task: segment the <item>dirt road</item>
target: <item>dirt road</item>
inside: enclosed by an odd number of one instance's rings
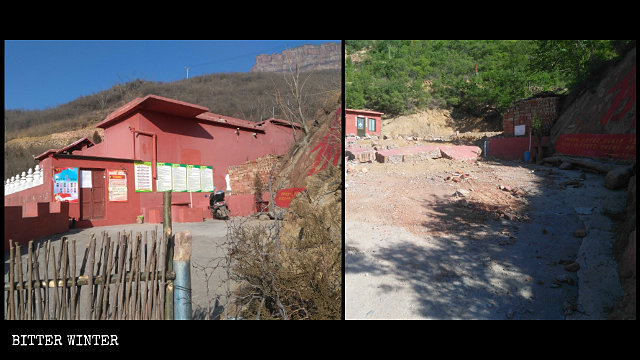
[[[345,319],[562,319],[573,316],[604,317],[603,309],[586,311],[585,307],[601,307],[617,295],[614,290],[609,298],[596,303],[581,296],[577,286],[585,281],[578,276],[589,266],[577,271],[567,271],[565,267],[577,260],[583,238],[574,236],[574,230],[583,229],[599,243],[605,244],[602,251],[609,252],[613,237],[611,220],[601,212],[603,200],[624,196],[624,192],[615,192],[603,188],[601,175],[507,161],[460,162],[443,158],[410,163],[388,164],[351,162],[347,163],[345,210]]]

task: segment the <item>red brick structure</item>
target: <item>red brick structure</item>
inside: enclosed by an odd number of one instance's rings
[[[362,137],[369,135],[374,135],[381,136],[381,118],[384,113],[373,111],[363,110],[345,109],[345,135],[354,135]]]
[[[542,98],[527,99],[519,101],[506,112],[503,117],[503,135],[508,136],[515,136],[516,127],[524,125],[524,130],[523,135],[528,136],[534,121],[536,117],[540,119],[543,128],[549,129],[558,117],[559,105],[559,97],[548,97]]]
[[[227,190],[227,176],[233,166],[250,163],[271,154],[280,155],[286,152],[294,141],[292,124],[282,120],[271,119],[258,123],[211,113],[205,107],[149,94],[143,98],[137,98],[108,115],[97,127],[104,129],[104,141],[96,145],[85,137],[62,149],[52,149],[36,157],[43,172],[43,184],[5,196],[5,206],[32,206],[27,204],[34,202],[49,202],[55,204],[54,193],[54,176],[56,168],[78,168],[77,196],[77,200],[68,204],[68,218],[76,218],[76,227],[86,227],[135,223],[139,215],[144,215],[144,222],[159,223],[162,218],[162,192],[158,190],[158,163],[184,164],[191,166],[208,166],[213,168],[213,184],[216,190]],[[202,221],[206,217],[211,217],[208,209],[210,192],[196,191],[172,192],[172,220],[176,222]],[[233,183],[226,197],[232,216],[248,216],[255,208],[255,200],[239,182]],[[136,188],[136,161],[150,163],[149,190],[143,192]],[[5,227],[12,226],[5,219]],[[114,173],[121,177],[119,183]],[[236,185],[242,193],[236,192]]]
[[[254,160],[248,162],[244,164],[229,166],[228,171],[230,180],[230,184],[232,189],[231,194],[236,195],[254,194],[254,185],[256,176],[260,178],[264,188],[266,189],[272,168],[277,175],[278,170],[277,165],[279,158],[273,155],[267,155],[267,156]],[[274,169],[274,165],[277,167]]]

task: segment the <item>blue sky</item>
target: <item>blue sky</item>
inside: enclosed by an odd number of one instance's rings
[[[170,82],[186,78],[187,74],[185,66],[189,66],[189,77],[212,73],[248,72],[254,64],[256,56],[260,54],[273,54],[305,44],[320,44],[339,40],[248,40],[220,41],[210,40],[124,41],[90,40],[74,41],[19,41],[5,40],[5,109],[45,109],[63,104],[82,96],[90,95],[109,88],[119,83],[127,82],[137,78],[150,81]]]

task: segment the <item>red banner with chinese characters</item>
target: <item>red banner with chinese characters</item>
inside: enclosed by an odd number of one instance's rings
[[[624,159],[636,159],[636,134],[564,134],[559,136],[555,145],[556,152],[569,155]]]
[[[277,192],[274,201],[277,206],[285,208],[289,207],[290,203],[296,196],[299,193],[306,190],[306,188],[291,188],[287,189],[282,189]]]

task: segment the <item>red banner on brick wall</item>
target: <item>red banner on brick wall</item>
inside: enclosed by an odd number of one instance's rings
[[[306,190],[306,188],[290,188],[288,189],[282,189],[278,191],[274,200],[275,204],[280,207],[287,208],[289,207],[290,203],[296,196],[300,192]]]
[[[556,152],[569,155],[585,156],[624,159],[636,159],[636,134],[564,134],[559,136],[555,145]]]

